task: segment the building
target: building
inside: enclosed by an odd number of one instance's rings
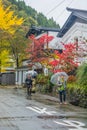
[[[22,66],[17,68],[15,71],[15,84],[21,86],[19,85],[24,85],[25,84],[26,72],[31,71],[29,70],[33,70],[37,71],[38,74],[41,70],[42,72],[42,68],[41,64],[37,63],[35,63],[32,67],[31,62],[32,61],[25,59],[22,61]]]
[[[81,63],[85,61],[87,61],[87,10],[83,10],[68,8],[66,9],[72,13],[70,15],[63,26],[60,30],[60,31],[57,35],[58,38],[61,39],[60,41],[66,44],[68,43],[72,43],[77,42],[77,43],[80,48],[80,49],[79,53],[83,53],[81,55],[81,57],[79,57],[80,64]],[[82,50],[84,50],[85,49],[84,53]]]

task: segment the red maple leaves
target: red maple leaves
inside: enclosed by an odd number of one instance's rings
[[[76,45],[72,43],[68,43],[70,44],[64,44],[64,48],[62,53],[60,53],[56,50],[54,53],[58,56],[58,59],[54,60],[51,62],[50,61],[51,67],[52,65],[54,70],[53,71],[55,72],[64,70],[62,71],[70,71],[74,69],[74,68],[78,66],[78,64],[76,60],[75,60],[77,56]]]
[[[77,58],[77,50],[76,46],[77,48],[76,44],[72,43],[66,44],[61,43],[63,44],[63,49],[62,53],[58,53],[60,52],[57,50],[53,51],[53,53],[59,58],[55,59],[53,57],[53,60],[49,62],[50,56],[51,54],[49,53],[49,49],[47,45],[51,40],[53,40],[54,37],[53,36],[49,36],[45,34],[40,37],[35,38],[35,37],[36,36],[32,35],[28,38],[30,38],[31,41],[32,39],[32,44],[29,44],[28,49],[25,51],[27,51],[29,55],[29,59],[31,60],[32,64],[35,62],[39,62],[41,63],[45,61],[50,63],[48,64],[51,66],[52,66],[54,72],[60,71],[64,70],[62,71],[68,71],[73,70],[76,66],[77,68],[78,64],[76,60]],[[52,60],[52,55],[51,58]],[[45,49],[44,47],[45,45]]]

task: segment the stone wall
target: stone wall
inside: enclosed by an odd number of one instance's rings
[[[67,96],[68,100],[71,104],[85,108],[87,108],[87,93],[83,91],[84,92],[82,92],[78,90],[71,90],[73,91],[68,90],[67,92]]]

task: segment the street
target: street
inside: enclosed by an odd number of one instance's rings
[[[0,130],[87,130],[87,109],[85,109],[75,106],[69,104],[65,105],[60,105],[57,100],[58,99],[50,96],[49,96],[38,94],[39,93],[32,94],[32,100],[26,99],[26,91],[23,89],[5,88],[6,89],[0,88]]]

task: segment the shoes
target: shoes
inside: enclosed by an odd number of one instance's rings
[[[64,103],[60,102],[60,105]]]
[[[67,103],[66,102],[62,103],[66,105]]]
[[[64,102],[63,103],[61,102],[60,101],[60,105],[63,104],[67,105],[66,104],[68,103]]]

